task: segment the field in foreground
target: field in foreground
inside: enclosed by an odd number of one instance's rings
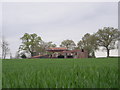
[[[117,58],[113,58],[105,59],[107,58],[101,59],[103,58],[99,59],[27,59],[9,60],[3,60],[2,63],[2,88],[118,88],[118,60]]]

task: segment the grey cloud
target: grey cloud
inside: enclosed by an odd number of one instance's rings
[[[21,38],[24,33],[36,33],[41,36],[43,40],[48,41],[52,41],[58,45],[59,45],[61,41],[67,39],[71,39],[75,41],[77,43],[85,33],[92,33],[96,32],[99,28],[103,28],[105,26],[110,26],[117,27],[117,18],[118,20],[117,13],[117,3],[97,3],[99,2],[95,3],[67,3],[63,2],[65,3],[3,3],[3,31],[6,38],[9,41],[11,50],[13,53],[17,50],[20,43],[20,36]]]

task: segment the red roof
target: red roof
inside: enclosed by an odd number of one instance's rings
[[[71,50],[67,51],[63,51],[63,53],[75,52],[79,52],[81,50]]]
[[[46,50],[69,50],[67,48],[59,47],[55,48],[49,48]]]
[[[61,52],[62,53],[73,53],[78,52],[82,52],[82,50],[70,50]],[[85,50],[84,52],[86,52]]]

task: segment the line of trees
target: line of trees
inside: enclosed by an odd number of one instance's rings
[[[82,41],[81,39],[78,43],[78,47],[82,48],[88,51],[89,55],[90,56],[95,57],[94,52],[97,50],[99,50],[99,47],[103,47],[103,49],[107,51],[107,58],[108,56],[109,58],[110,50],[115,49],[116,43],[116,42],[120,40],[120,31],[118,31],[118,29],[111,27],[105,27],[102,29],[100,29],[95,33],[91,35],[88,33],[83,36]]]
[[[100,49],[99,48],[99,47],[103,47],[103,49],[107,51],[107,57],[109,57],[110,51],[110,50],[115,49],[116,43],[116,42],[120,40],[120,31],[118,31],[118,29],[111,27],[104,27],[103,29],[99,29],[96,33],[92,34],[86,33],[82,38],[77,44],[72,40],[66,39],[68,40],[63,40],[60,45],[60,47],[65,47],[70,50],[77,49],[83,49],[88,51],[89,58],[90,57],[95,57],[95,51]],[[48,54],[48,52],[46,52],[46,48],[52,47],[56,47],[57,45],[52,42],[44,42],[41,37],[34,33],[32,34],[25,33],[20,39],[22,40],[22,45],[19,46],[19,50],[17,52],[17,57],[22,56],[20,57],[25,57],[25,53],[30,53],[31,56],[38,55],[38,54],[42,55],[44,54]],[[2,57],[4,60],[8,51],[9,51],[7,42],[3,41],[2,44]],[[118,49],[118,46],[117,47]]]
[[[82,38],[77,44],[77,46],[73,40],[68,40],[70,39],[64,40],[62,41],[60,47],[65,47],[69,49],[69,50],[78,49],[83,49],[88,51],[89,57],[95,57],[95,51],[100,49],[99,48],[99,47],[103,47],[107,52],[107,57],[109,57],[110,50],[115,49],[115,45],[116,41],[119,41],[120,39],[120,31],[118,31],[118,29],[111,27],[104,27],[103,29],[99,29],[96,33],[92,34],[86,33]],[[45,49],[51,47],[56,47],[56,45],[51,42],[44,42],[39,35],[38,37],[37,34],[31,34],[25,33],[23,37],[21,38],[22,42],[22,45],[20,46],[20,50],[25,50],[27,52],[31,53],[31,56],[35,55],[35,53],[38,54],[38,53],[42,54],[46,54],[47,53]]]

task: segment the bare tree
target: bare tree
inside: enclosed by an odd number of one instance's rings
[[[17,51],[15,55],[15,59],[19,59],[20,57],[19,51]]]
[[[6,57],[10,50],[8,46],[9,45],[7,41],[3,40],[5,39],[3,37],[2,44],[2,59],[6,59]]]

